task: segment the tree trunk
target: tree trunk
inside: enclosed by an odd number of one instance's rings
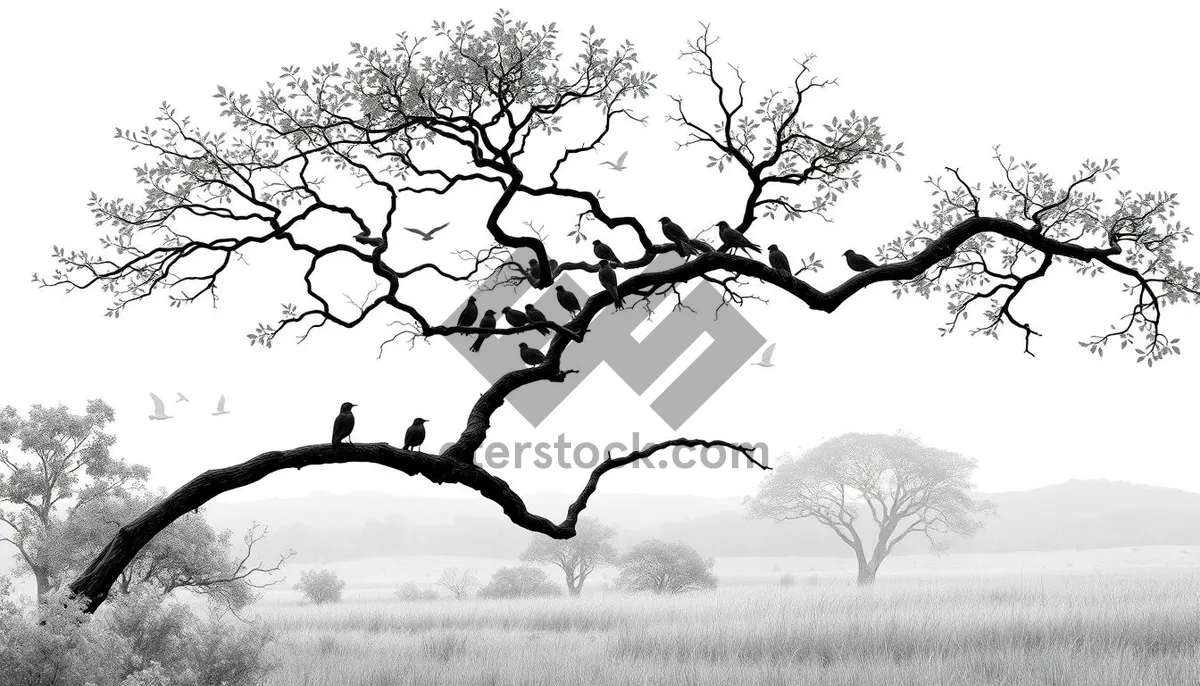
[[[39,601],[48,593],[53,589],[50,579],[48,570],[44,568],[32,568],[31,570],[36,582],[36,594]]]
[[[873,560],[869,562],[860,557],[858,561],[858,569],[857,584],[860,586],[868,586],[874,584],[879,564]]]

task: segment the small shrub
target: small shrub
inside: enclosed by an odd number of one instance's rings
[[[397,589],[394,594],[397,599],[406,602],[416,602],[437,600],[440,596],[435,590],[422,588],[414,582],[411,581],[404,584]]]
[[[563,590],[551,581],[543,570],[532,566],[525,566],[503,568],[497,571],[486,586],[479,593],[479,597],[495,599],[506,598],[525,598],[562,596]]]
[[[790,587],[796,585],[797,579],[795,575],[791,572],[787,572],[782,575],[779,580],[780,587]]]
[[[306,598],[315,604],[335,603],[340,602],[346,584],[334,571],[326,569],[302,572],[299,583],[294,587],[301,591]]]

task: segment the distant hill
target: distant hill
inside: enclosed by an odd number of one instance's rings
[[[513,558],[527,545],[531,534],[510,524],[495,504],[482,499],[413,498],[374,493],[333,494],[321,493],[299,498],[212,505],[206,511],[216,526],[239,529],[256,520],[272,528],[263,553],[291,548],[298,552],[297,562],[326,562],[392,555],[448,555]],[[1174,489],[1103,480],[1076,480],[1027,491],[999,493],[987,496],[997,507],[975,539],[955,540],[951,551],[970,552],[1039,551],[1155,545],[1200,545],[1200,494]],[[586,512],[619,528],[618,547],[651,537],[683,541],[714,557],[845,556],[850,551],[822,526],[809,520],[778,523],[744,518],[739,498],[601,493]],[[557,518],[573,496],[549,492],[527,498],[531,510]],[[897,553],[926,551],[928,543],[916,538],[901,545]]]

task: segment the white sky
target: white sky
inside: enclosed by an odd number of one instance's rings
[[[429,446],[452,440],[485,382],[442,340],[374,357],[387,317],[365,331],[322,330],[299,347],[281,339],[272,351],[248,347],[244,334],[276,315],[280,301],[301,302],[301,287],[262,255],[231,274],[219,308],[169,309],[161,299],[132,308],[119,321],[105,320],[103,294],[37,290],[29,281],[32,271],[50,272],[52,244],[94,250],[97,232],[85,205],[89,191],[137,198],[131,168],[147,159],[112,138],[114,127],[142,128],[165,99],[203,122],[216,118],[215,84],[253,93],[285,64],[344,63],[351,40],[389,48],[397,31],[425,32],[432,19],[490,21],[493,6],[441,1],[435,10],[411,3],[210,2],[195,6],[144,2],[119,6],[22,3],[8,8],[0,47],[9,70],[3,179],[7,228],[0,254],[0,288],[6,307],[0,404],[65,403],[80,411],[89,397],[103,397],[117,409],[118,453],[152,467],[154,484],[172,489],[204,469],[240,462],[263,451],[325,441],[340,401],[358,402],[356,440],[399,442],[413,415],[431,418]],[[986,186],[996,177],[992,144],[1067,179],[1084,158],[1119,157],[1124,174],[1098,190],[1178,190],[1185,224],[1197,217],[1200,145],[1192,133],[1198,110],[1193,66],[1200,63],[1194,7],[1140,2],[1137,8],[1031,3],[936,3],[918,12],[901,3],[857,3],[849,14],[835,3],[689,3],[686,9],[625,1],[578,5],[529,1],[513,12],[534,24],[558,22],[565,51],[591,22],[615,41],[627,37],[638,45],[643,67],[660,75],[660,90],[639,110],[650,117],[648,128],[622,126],[600,158],[631,148],[628,171],[618,175],[580,161],[563,178],[603,191],[615,214],[634,214],[649,226],[666,213],[694,232],[740,207],[738,179],[705,168],[707,151],[675,151],[682,132],[664,120],[669,93],[692,92],[677,52],[704,19],[721,38],[718,58],[736,63],[749,80],[749,98],[789,83],[793,58],[816,52],[815,72],[841,83],[817,97],[810,121],[855,109],[879,116],[893,142],[905,141],[904,173],[873,173],[832,212],[834,223],[760,224],[752,237],[763,244],[778,242],[794,259],[816,250],[829,266],[815,282],[827,288],[848,275],[838,256],[848,246],[867,254],[930,212],[924,178],[948,165]],[[780,297],[744,313],[777,348],[775,369],[742,371],[679,430],[682,435],[768,442],[775,455],[847,431],[909,431],[932,443],[979,459],[978,486],[989,491],[1029,488],[1074,477],[1122,479],[1200,491],[1191,398],[1200,361],[1200,307],[1175,308],[1166,319],[1167,333],[1183,338],[1184,355],[1148,370],[1127,356],[1090,357],[1076,341],[1107,328],[1124,303],[1117,279],[1080,281],[1065,264],[1026,298],[1022,310],[1045,335],[1035,341],[1036,359],[1024,356],[1014,331],[994,342],[961,334],[942,339],[943,301],[894,300],[887,285],[876,285],[830,316]],[[494,417],[494,440],[624,440],[638,430],[644,442],[675,435],[649,408],[662,381],[640,398],[604,367],[535,431],[511,409]],[[317,490],[467,495],[374,466],[336,466],[275,475],[226,499],[290,496]],[[737,495],[751,492],[761,475],[749,470],[626,470],[606,475],[603,490]],[[504,472],[519,491],[575,490],[587,479],[582,469]],[[414,208],[415,226],[453,219],[468,240],[481,235],[470,206]],[[169,400],[180,390],[194,402],[170,407],[176,420],[149,422],[149,390]],[[440,321],[466,294],[450,293],[426,308]],[[630,253],[636,241],[592,225],[591,233]],[[233,415],[208,416],[222,392]],[[1182,255],[1200,264],[1200,250],[1188,244]]]

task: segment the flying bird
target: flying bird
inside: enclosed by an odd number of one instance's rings
[[[164,420],[172,418],[171,416],[165,415],[165,407],[163,402],[155,393],[150,393],[154,406],[154,414],[149,416],[149,419],[154,420]]]
[[[696,253],[696,249],[692,246],[690,238],[685,231],[668,217],[664,216],[659,219],[662,226],[663,235],[674,244],[678,253],[682,258]]]
[[[788,258],[775,244],[768,245],[768,257],[770,265],[777,271],[786,276],[792,276],[790,265]]]
[[[619,265],[624,263],[618,259],[613,250],[607,245],[598,239],[593,241],[593,251],[596,257],[602,260],[606,260],[611,263]]]
[[[421,418],[416,418],[406,432],[403,449],[406,450],[417,450],[424,441],[426,434],[426,429],[424,425],[429,420]]]
[[[576,295],[569,291],[563,285],[558,285],[556,288],[558,302],[573,318],[581,309],[579,301]]]
[[[448,222],[433,228],[427,231],[422,231],[418,229],[409,227],[403,227],[405,230],[421,236],[423,241],[429,241],[433,239],[433,234],[445,228],[450,224]]]
[[[231,413],[225,409],[225,402],[226,404],[225,396],[222,394],[219,399],[217,406],[216,411],[212,413],[213,416],[217,416]]]
[[[496,329],[496,323],[495,312],[492,310],[487,310],[484,314],[479,323],[478,328],[491,329]],[[470,348],[471,352],[479,352],[484,342],[492,334],[488,333],[481,333]]]
[[[177,392],[178,400],[177,398],[176,402],[190,402],[187,397],[182,394],[182,393]]]
[[[354,428],[355,418],[351,409],[357,405],[349,402],[345,402],[341,404],[340,412],[335,419],[332,434],[332,444],[337,445],[344,439],[351,443],[353,442],[348,439]]]
[[[719,236],[723,243],[721,250],[727,249],[732,253],[740,249],[744,251],[749,257],[749,251],[761,252],[760,247],[752,242],[740,232],[733,228],[723,220],[718,222]]]
[[[530,323],[546,322],[548,320],[543,313],[532,304],[526,304],[524,309]],[[538,332],[544,335],[548,335],[551,331],[547,328],[537,328]]]
[[[611,267],[608,260],[601,259],[598,275],[600,283],[614,300],[614,305],[617,310],[624,309],[623,300],[618,291],[617,286],[617,277],[615,272]]]
[[[478,308],[475,296],[470,296],[466,305],[460,314],[457,323],[457,327],[472,327],[478,314]],[[467,335],[465,332],[463,335]]]
[[[618,158],[615,163],[610,161],[601,161],[601,166],[607,165],[616,171],[622,171],[627,168],[624,163],[629,151],[624,151]]]
[[[541,364],[545,361],[545,356],[540,350],[530,347],[524,341],[519,344],[521,359],[528,365],[533,366]]]
[[[528,316],[523,312],[515,310],[510,307],[504,307],[502,311],[508,324],[514,328],[527,325],[530,322]]]
[[[776,346],[774,342],[766,348],[762,354],[760,361],[753,363],[749,366],[772,367],[775,365],[771,362]]]
[[[851,250],[846,250],[843,254],[849,267],[856,272],[860,272],[875,268],[878,266],[868,258]]]

